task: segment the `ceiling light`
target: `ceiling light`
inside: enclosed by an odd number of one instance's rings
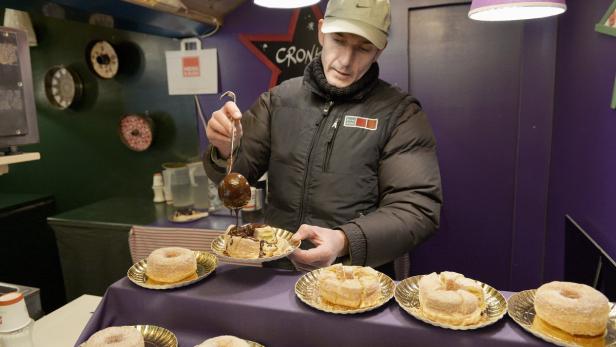
[[[257,5],[270,8],[283,8],[287,9],[304,7],[313,5],[319,2],[321,0],[254,0],[254,3]]]
[[[552,16],[560,14],[566,11],[566,5],[565,0],[477,0],[473,0],[471,6],[468,16],[473,20],[486,21],[502,21],[519,20],[540,18]]]

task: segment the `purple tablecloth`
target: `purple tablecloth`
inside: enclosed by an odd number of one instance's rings
[[[454,331],[431,326],[415,319],[399,307],[393,299],[381,308],[365,313],[353,315],[337,315],[321,312],[306,305],[296,298],[293,288],[301,273],[275,269],[241,267],[223,264],[211,275],[202,281],[187,287],[163,291],[149,290],[137,286],[125,278],[113,284],[107,291],[103,299],[78,340],[77,345],[83,342],[93,333],[108,326],[150,324],[164,327],[175,333],[178,338],[180,347],[192,347],[206,339],[214,336],[228,334],[256,341],[268,347],[313,346],[371,346],[440,346],[550,346],[527,333],[506,316],[494,325],[473,331]],[[504,292],[506,297],[512,294]]]

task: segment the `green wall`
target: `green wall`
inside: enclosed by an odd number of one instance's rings
[[[39,151],[42,157],[39,161],[11,165],[9,174],[0,176],[0,193],[49,193],[56,197],[58,213],[113,196],[152,197],[152,175],[159,170],[162,162],[185,160],[198,155],[198,138],[194,103],[191,96],[169,96],[167,92],[165,50],[179,50],[179,41],[171,39],[33,15],[33,19],[39,45],[30,49],[32,64],[34,88],[40,136],[40,144],[19,147],[21,151]],[[84,81],[84,96],[78,107],[61,110],[53,108],[46,99],[43,82],[46,71],[51,67],[59,64],[70,66],[79,73]],[[121,117],[128,113],[147,113],[154,119],[156,130],[153,146],[143,153],[132,152],[123,145],[118,136],[118,124]],[[112,80],[97,79],[86,63],[86,49],[92,41],[102,39],[111,42],[118,50],[121,56],[119,74]]]

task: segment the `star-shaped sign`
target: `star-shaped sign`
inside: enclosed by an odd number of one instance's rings
[[[261,61],[272,71],[269,87],[271,88],[283,81],[295,77],[302,76],[305,68],[321,51],[316,31],[318,20],[323,17],[320,8],[316,5],[293,11],[287,34],[272,34],[258,35],[240,34],[240,41]]]

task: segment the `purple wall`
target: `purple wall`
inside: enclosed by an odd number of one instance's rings
[[[436,134],[443,180],[444,204],[441,227],[438,234],[415,251],[412,266],[413,273],[448,270],[456,270],[485,281],[501,289],[517,290],[535,287],[541,282],[546,219],[556,47],[557,19],[549,18],[540,20],[499,24],[472,22],[479,32],[506,25],[520,28],[520,33],[508,39],[503,38],[502,50],[511,49],[510,57],[502,58],[503,70],[513,69],[519,73],[500,75],[510,77],[514,87],[505,96],[485,74],[468,75],[468,70],[475,68],[494,54],[487,52],[469,52],[464,61],[447,63],[447,72],[454,68],[454,75],[468,76],[463,80],[438,75],[426,76],[420,90],[415,91],[428,114]],[[469,7],[470,1],[448,0],[408,0],[392,2],[392,28],[390,45],[381,58],[382,77],[404,89],[409,88],[409,40],[407,32],[409,25],[409,10],[420,10],[431,6],[460,4]],[[502,118],[485,116],[495,113],[494,100],[508,100],[518,94],[513,106],[507,103],[507,116]],[[451,112],[439,113],[443,103],[453,111],[452,103],[458,107],[467,107],[457,113],[470,117],[458,120]],[[437,64],[447,60],[436,56],[432,63]],[[460,49],[473,45],[460,42]],[[464,149],[473,148],[473,153],[464,154]],[[442,93],[445,84],[452,92]],[[472,127],[459,126],[468,123],[476,124]],[[482,160],[482,156],[493,160]]]
[[[611,0],[586,0],[582,1],[568,1],[568,10],[559,21],[553,136],[550,176],[548,222],[546,242],[545,280],[561,278],[563,274],[564,251],[564,215],[569,213],[612,257],[616,256],[616,111],[609,108],[616,71],[616,38],[595,32],[594,28],[612,2]]]
[[[288,33],[292,10],[278,9],[269,9],[254,5],[252,1],[248,1],[226,16],[220,31],[211,37],[203,39],[204,48],[217,48],[219,79],[219,93],[229,90],[234,91],[238,98],[238,104],[241,110],[249,108],[257,99],[260,94],[267,90],[271,75],[271,71],[252,53],[239,40],[239,34],[249,34],[254,35],[265,34],[282,35]],[[204,117],[209,118],[212,112],[220,108],[222,104],[217,95],[201,95],[200,99]],[[201,147],[202,153],[205,148],[207,141],[205,137],[203,127],[199,125],[201,135]],[[322,10],[324,13],[326,1],[322,3]]]

